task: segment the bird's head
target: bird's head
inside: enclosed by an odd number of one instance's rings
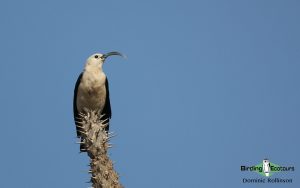
[[[268,159],[264,159],[263,162],[264,163],[269,163],[269,160]]]
[[[88,69],[93,69],[97,68],[98,70],[103,68],[102,67],[102,66],[105,61],[107,57],[115,55],[122,56],[124,58],[126,58],[126,56],[125,56],[119,52],[110,52],[105,54],[97,53],[92,55],[87,59],[85,67],[86,71]]]

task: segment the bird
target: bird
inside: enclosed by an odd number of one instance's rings
[[[268,159],[264,159],[263,162],[263,170],[265,174],[266,177],[269,177],[270,176],[271,168],[270,161]]]
[[[103,70],[103,65],[106,59],[110,56],[117,55],[126,58],[124,55],[117,51],[113,51],[105,54],[97,53],[90,56],[86,61],[84,69],[80,74],[76,82],[74,91],[73,104],[73,109],[74,119],[76,126],[77,137],[81,138],[80,147],[80,152],[85,152],[86,148],[83,142],[82,134],[81,119],[82,118],[80,114],[84,114],[88,111],[94,111],[98,112],[99,117],[103,124],[107,124],[104,131],[109,132],[109,122],[112,115],[109,94],[109,85],[108,80]]]

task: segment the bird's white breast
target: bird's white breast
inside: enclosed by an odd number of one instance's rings
[[[81,112],[83,112],[84,108],[86,108],[90,110],[98,110],[102,111],[103,108],[105,104],[106,97],[106,93],[105,82],[106,78],[105,74],[101,71],[85,71],[83,74],[81,81],[78,88],[77,99],[77,109]]]

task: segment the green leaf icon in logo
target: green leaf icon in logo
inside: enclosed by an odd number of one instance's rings
[[[279,172],[280,166],[276,164],[269,162],[269,160],[268,159],[264,159],[262,163],[256,165],[255,167],[255,171],[261,175],[267,177],[268,177],[272,176],[275,172]]]

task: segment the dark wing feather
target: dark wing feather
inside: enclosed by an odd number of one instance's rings
[[[73,104],[73,109],[74,119],[76,126],[77,137],[80,137],[81,136],[79,131],[81,131],[81,129],[77,126],[80,126],[80,123],[78,123],[82,120],[81,119],[79,115],[79,113],[77,109],[77,95],[79,84],[80,84],[83,73],[81,73],[78,78],[76,82],[74,91]]]
[[[109,129],[109,121],[112,115],[111,110],[110,100],[109,95],[109,86],[107,78],[106,79],[105,83],[106,93],[106,99],[104,107],[101,113],[102,117],[100,119],[104,121],[104,123],[107,123],[106,131],[110,130]]]

